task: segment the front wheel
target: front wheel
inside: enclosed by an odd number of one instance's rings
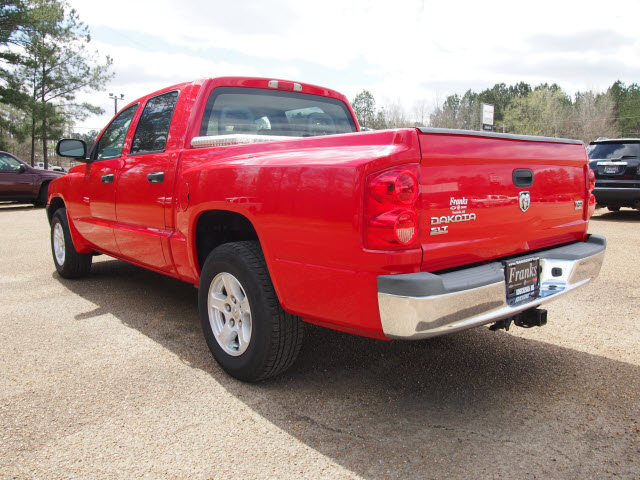
[[[52,218],[51,227],[51,243],[54,262],[57,272],[64,278],[76,278],[85,276],[89,274],[92,262],[92,254],[81,254],[76,251],[71,238],[68,221],[65,208],[61,208],[56,210]]]
[[[203,332],[209,348],[219,365],[230,375],[244,381],[259,381],[283,372],[293,364],[299,352],[302,340],[302,323],[299,317],[288,313],[283,310],[275,293],[259,243],[255,241],[225,243],[210,253],[203,267],[199,287],[199,310]]]

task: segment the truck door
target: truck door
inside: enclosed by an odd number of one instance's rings
[[[81,235],[101,251],[118,255],[119,251],[115,239],[114,230],[116,221],[115,208],[115,197],[116,179],[123,161],[123,152],[129,128],[138,106],[138,104],[129,107],[116,116],[103,133],[97,142],[91,154],[91,162],[86,165],[82,201],[89,209],[80,209],[89,213],[74,220],[77,228]]]
[[[166,148],[170,125],[179,92],[172,91],[151,98],[147,101],[136,127],[129,154],[125,157],[117,179],[115,210],[118,226],[115,232],[117,242],[121,255],[135,262],[163,271],[172,270],[172,264],[169,254],[165,250],[171,231],[166,227],[165,216],[165,206],[170,207],[173,177],[172,170],[176,168],[172,161],[175,157]]]

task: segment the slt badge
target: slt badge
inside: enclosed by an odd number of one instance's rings
[[[519,193],[519,205],[522,212],[526,212],[528,209],[530,205],[530,193],[527,191],[523,191]]]

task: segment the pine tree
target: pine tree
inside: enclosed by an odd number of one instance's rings
[[[16,41],[22,45],[22,53],[17,63],[16,74],[22,95],[29,95],[23,101],[23,108],[29,112],[32,150],[30,162],[34,163],[36,138],[40,138],[42,143],[43,159],[46,168],[48,164],[48,140],[60,134],[65,124],[93,113],[102,113],[102,108],[85,103],[76,103],[76,95],[82,91],[103,89],[105,84],[112,76],[109,72],[112,61],[108,56],[103,63],[98,63],[97,53],[90,52],[88,46],[91,40],[90,34],[87,26],[81,22],[75,10],[70,8],[66,2],[59,0],[31,0],[29,4],[29,21],[16,37]]]

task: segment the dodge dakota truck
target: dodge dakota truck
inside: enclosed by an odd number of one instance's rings
[[[301,347],[303,321],[379,339],[423,339],[491,323],[493,329],[546,324],[546,311],[536,308],[587,283],[599,273],[605,250],[605,238],[587,233],[589,219],[595,208],[593,172],[589,168],[584,144],[575,140],[428,128],[362,131],[347,99],[336,91],[312,85],[274,79],[223,77],[175,85],[143,97],[124,107],[105,128],[90,149],[80,140],[62,139],[57,153],[83,162],[50,184],[47,209],[55,268],[62,278],[87,276],[94,254],[105,254],[193,284],[198,288],[199,313],[206,342],[218,364],[231,375],[246,382],[260,380],[282,372],[293,363]]]

